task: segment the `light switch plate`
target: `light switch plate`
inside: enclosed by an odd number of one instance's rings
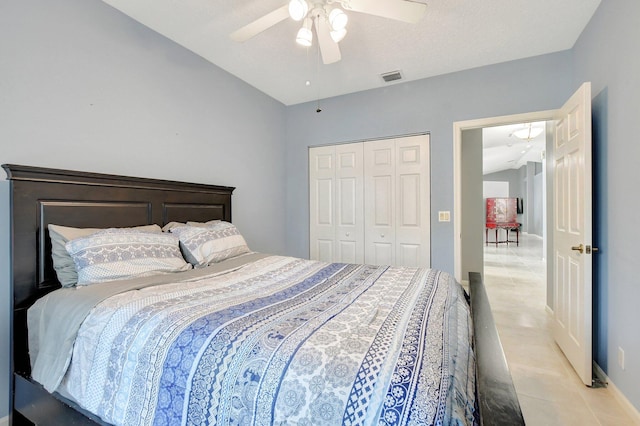
[[[450,211],[439,211],[438,214],[439,222],[450,222]]]

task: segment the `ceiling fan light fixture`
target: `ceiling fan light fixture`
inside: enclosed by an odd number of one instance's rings
[[[338,8],[333,8],[329,14],[329,23],[333,31],[340,31],[345,29],[348,22],[348,16],[342,10]]]
[[[330,33],[331,37],[335,43],[338,43],[343,40],[346,35],[347,31],[346,29],[343,29],[339,31],[331,31]]]
[[[300,45],[307,47],[311,47],[313,40],[313,35],[311,29],[311,20],[308,18],[306,18],[303,25],[299,30],[296,37],[296,42]]]
[[[288,9],[290,16],[293,20],[298,21],[302,20],[307,14],[309,10],[308,3],[304,0],[290,0]]]

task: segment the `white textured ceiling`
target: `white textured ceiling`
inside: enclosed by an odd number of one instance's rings
[[[300,24],[288,19],[243,43],[234,42],[228,37],[231,32],[285,4],[286,0],[103,0],[143,24],[192,51],[265,93],[287,105],[375,88],[394,83],[384,83],[379,74],[399,70],[407,81],[568,49],[572,47],[599,4],[601,0],[417,0],[428,4],[426,15],[418,24],[410,24],[349,11],[348,34],[340,44],[343,60],[329,65],[318,64],[316,44],[309,49],[297,46],[294,39]]]
[[[544,131],[534,138],[530,140],[522,140],[513,135],[513,132],[528,127],[529,124],[513,124],[509,125],[483,128],[483,174],[488,174],[509,169],[518,169],[528,162],[541,162],[543,153],[545,149],[546,132]],[[545,129],[545,122],[535,122],[530,124],[534,128]]]

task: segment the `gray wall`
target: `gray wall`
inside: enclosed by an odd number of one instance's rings
[[[541,196],[542,188],[542,182],[540,174],[542,170],[541,163],[535,162],[528,162],[524,167],[525,179],[524,214],[525,218],[524,222],[523,231],[535,235],[542,236],[542,200]],[[536,175],[539,180],[539,185],[536,184]]]
[[[533,220],[529,228],[529,233],[542,237],[543,219],[543,212],[542,208],[543,204],[542,200],[543,196],[543,192],[542,188],[543,184],[542,174],[540,173],[533,176],[533,200],[532,204],[534,205]]]
[[[490,181],[509,182],[509,197],[523,197],[520,188],[521,182],[521,178],[517,169],[510,169],[483,175],[483,181]]]
[[[144,27],[98,0],[3,0],[0,4],[0,163],[13,163],[235,186],[233,218],[253,249],[284,254],[285,155],[284,151],[285,109],[283,105],[181,47]],[[0,225],[0,292],[0,338],[7,343],[8,303],[7,230],[5,220]],[[8,413],[8,347],[4,343],[0,347],[0,419]],[[7,197],[2,197],[2,207],[6,209]]]
[[[462,280],[469,280],[469,272],[480,272],[484,277],[484,251],[482,247],[484,243],[484,223],[485,219],[484,212],[484,199],[482,195],[482,180],[476,178],[482,175],[482,128],[462,131],[461,151],[460,155],[461,165],[464,172],[460,184],[462,191],[462,204],[459,209],[464,212],[462,216],[460,241],[462,246],[460,264],[462,271]]]
[[[553,186],[555,172],[554,167],[546,166],[546,180],[547,184],[546,191],[546,210],[549,214],[546,224],[546,241],[542,243],[544,248],[546,242],[546,250],[545,257],[547,261],[547,279],[546,302],[547,307],[553,310],[554,304],[554,270],[550,266],[549,260],[554,258],[553,247],[553,236],[554,230],[553,225],[554,199],[554,184]],[[545,126],[546,132],[546,144],[545,155],[547,159],[553,158],[555,126],[554,121],[547,121]]]
[[[559,108],[569,96],[573,88],[570,51],[557,53],[454,73],[323,100],[321,102],[322,113],[316,113],[316,102],[287,107],[287,159],[286,163],[287,185],[287,252],[293,256],[308,257],[309,249],[308,165],[307,150],[310,146],[424,132],[431,133],[431,220],[432,266],[450,272],[454,270],[453,222],[438,222],[438,211],[453,211],[453,122],[480,118]]]
[[[592,81],[593,162],[594,170],[594,242],[601,250],[594,258],[594,349],[596,361],[636,408],[640,410],[640,335],[638,328],[640,321],[640,285],[638,277],[638,242],[640,238],[640,227],[635,226],[640,209],[638,161],[640,154],[637,131],[638,118],[640,114],[640,62],[639,48],[640,32],[640,3],[636,0],[604,0],[573,49],[574,65],[574,88],[582,81]],[[623,371],[617,363],[617,352],[619,347],[625,351],[626,367]]]
[[[469,271],[480,272],[484,277],[484,252],[482,248],[485,236],[485,214],[483,192],[483,181],[477,177],[482,175],[482,129],[478,129],[466,130],[462,132],[461,147],[461,167],[466,172],[462,174],[461,189],[461,197],[462,201],[461,210],[465,212],[461,224],[461,262],[462,280],[468,280]]]

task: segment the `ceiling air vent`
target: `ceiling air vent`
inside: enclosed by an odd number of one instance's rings
[[[389,72],[381,74],[382,79],[387,83],[395,81],[400,80],[402,79],[402,75],[400,71],[391,71],[393,72]]]

